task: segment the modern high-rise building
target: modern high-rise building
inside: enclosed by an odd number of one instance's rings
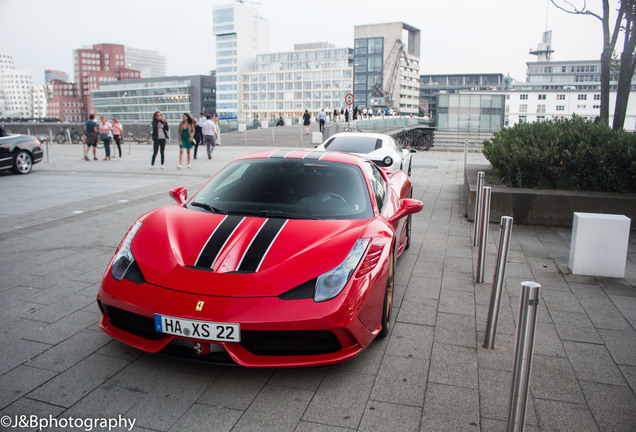
[[[56,80],[67,82],[69,82],[69,76],[66,72],[54,70],[44,70],[45,76],[45,84],[49,84],[51,81]]]
[[[22,69],[16,69],[12,55],[9,49],[5,47],[0,47],[0,118],[12,118],[33,119],[33,81],[31,71]]]
[[[87,117],[89,113],[96,111],[91,96],[91,90],[100,88],[100,83],[105,82],[134,79],[140,78],[140,72],[126,67],[125,54],[125,49],[123,45],[113,44],[97,44],[90,47],[84,47],[74,51],[74,61],[75,83],[77,85],[78,95],[80,99],[82,116]]]
[[[143,49],[133,48],[125,46],[125,64],[126,68],[139,71],[141,75],[141,78],[152,78],[165,77],[167,73],[166,58],[165,56],[161,55],[156,51]]]
[[[418,114],[419,90],[420,30],[401,22],[354,26],[354,104],[360,107],[385,108],[392,108],[401,114]]]
[[[243,116],[241,95],[242,81],[242,73],[255,70],[255,59],[257,54],[269,52],[269,22],[260,16],[258,10],[240,1],[217,6],[213,9],[213,31],[216,38],[216,59],[217,111],[220,117],[235,118]]]
[[[262,119],[283,117],[288,118],[300,118],[306,109],[314,116],[323,109],[328,113],[346,106],[344,102],[346,94],[352,92],[353,58],[353,50],[349,48],[337,48],[325,42],[315,44],[297,44],[294,51],[256,55],[256,71],[243,73],[241,95],[243,102],[242,111],[246,118]]]

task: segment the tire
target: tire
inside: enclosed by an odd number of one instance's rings
[[[12,171],[17,174],[27,174],[31,171],[33,164],[31,154],[25,150],[19,152],[16,156],[14,161],[14,165]]]
[[[386,337],[390,331],[390,323],[394,293],[394,284],[395,258],[393,250],[392,250],[390,258],[389,269],[387,280],[382,312],[382,327],[377,337],[382,338]]]
[[[411,222],[412,215],[407,216],[407,220],[406,225],[407,223],[406,232],[406,238],[407,236],[406,243],[404,249],[404,250],[408,250],[410,248],[411,240],[411,228],[412,220]]]
[[[66,139],[66,135],[62,132],[58,132],[55,137],[56,143],[61,144],[65,143],[67,138]]]
[[[75,144],[81,143],[81,137],[79,133],[75,132],[73,132],[71,136],[72,143]]]

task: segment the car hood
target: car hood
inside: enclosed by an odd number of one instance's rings
[[[344,260],[370,220],[306,220],[233,216],[203,212],[173,205],[158,210],[147,218],[133,239],[131,250],[146,282],[176,290],[205,295],[244,297],[277,296],[334,268]]]

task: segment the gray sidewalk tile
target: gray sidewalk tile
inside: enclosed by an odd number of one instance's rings
[[[268,384],[311,391],[315,391],[320,385],[327,373],[326,368],[304,368],[300,369],[279,369],[275,371],[268,382]]]
[[[357,431],[380,432],[393,432],[397,431],[404,432],[419,432],[421,413],[421,408],[376,401],[370,400],[368,404],[360,425]]]
[[[439,307],[439,312],[471,316],[475,316],[474,295],[472,292],[447,289],[443,289],[440,294]]]
[[[124,361],[94,354],[82,361],[28,394],[28,397],[44,402],[68,408],[106,381],[119,370],[125,366]]]
[[[387,354],[397,356],[411,356],[422,359],[430,359],[433,341],[434,327],[397,322],[394,327],[391,336],[386,352]]]
[[[479,390],[434,383],[430,383],[427,388],[426,397],[422,418],[421,431],[446,431],[450,432],[461,431],[479,431],[480,414],[479,401]]]
[[[479,374],[479,383],[480,411],[482,418],[494,419],[506,421],[510,392],[511,372],[488,369],[480,369]],[[529,394],[526,409],[526,425],[538,425],[534,405],[532,394]],[[506,430],[504,422],[504,429],[499,429],[498,426],[494,429],[483,429],[485,430]]]
[[[340,372],[329,372],[314,395],[302,418],[302,420],[334,426],[353,428],[357,428],[366,409],[367,402],[374,383],[374,376]]]
[[[536,326],[534,352],[535,355],[543,355],[557,357],[566,357],[566,354],[554,325],[550,323],[537,322]]]
[[[268,384],[241,417],[236,425],[232,430],[237,432],[248,431],[260,432],[261,431],[293,431],[297,425],[310,402],[314,393],[310,391],[277,386]]]
[[[339,427],[306,421],[301,421],[297,426],[294,432],[350,432],[358,429],[353,428],[349,428]]]
[[[557,431],[596,432],[599,430],[589,409],[586,404],[576,404],[550,400],[546,400],[535,397],[534,402],[540,427],[542,430]]]
[[[80,417],[85,418],[89,417],[98,418],[116,418],[120,415],[126,418],[131,419],[136,418],[128,413],[134,406],[147,396],[147,393],[134,389],[121,387],[108,384],[102,384],[62,414],[66,417],[72,416],[78,418]]]
[[[54,377],[56,373],[22,365],[0,376],[0,389],[3,389],[0,393],[0,409],[3,409],[23,396]]]
[[[109,342],[111,338],[102,332],[97,332],[89,330],[83,330],[34,358],[30,363],[31,366],[54,371],[62,372],[93,353]]]
[[[560,338],[564,341],[570,341],[602,344],[602,341],[596,330],[586,314],[582,313],[578,313],[557,311],[551,311],[551,316]]]
[[[591,411],[601,431],[626,432],[633,432],[636,421],[636,398],[632,390],[628,387],[624,387],[595,383],[586,381],[582,381],[581,386]]]
[[[632,327],[610,298],[605,296],[603,297],[583,297],[578,300],[582,306],[595,327],[598,329],[622,330],[631,331]]]
[[[634,328],[636,328],[636,297],[624,296],[610,295],[610,298],[614,303],[618,309]]]
[[[247,370],[231,368],[226,368],[223,373],[197,400],[198,403],[217,406],[239,410],[246,410],[258,395],[261,390],[269,380],[273,374],[273,370]]]
[[[539,355],[534,355],[532,362],[532,371],[530,386],[533,397],[558,401],[581,404],[585,402],[576,377],[571,365],[568,359]]]
[[[476,333],[474,317],[470,316],[444,313],[439,313],[435,325],[434,343],[446,344],[450,344],[474,348],[476,343],[475,337]]]
[[[610,354],[604,345],[600,345],[565,341],[563,343],[569,359],[579,380],[592,381],[590,382],[609,384],[620,386],[625,386],[627,385],[620,371],[614,362]]]
[[[431,382],[469,388],[478,388],[479,384],[478,377],[478,369],[476,347],[470,348],[448,344],[434,343],[428,380]]]
[[[179,432],[199,432],[203,430],[210,432],[230,432],[244,412],[225,408],[194,403],[188,410],[170,429],[170,431]]]
[[[417,406],[422,407],[426,388],[429,361],[413,357],[391,356],[385,356],[375,381],[371,395],[370,400],[388,402],[403,405]]]
[[[613,359],[618,365],[636,366],[636,332],[632,331],[609,330],[599,329],[598,331]]]

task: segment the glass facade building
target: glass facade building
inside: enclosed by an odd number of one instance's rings
[[[505,95],[473,92],[466,93],[446,94],[441,94],[437,95],[438,101],[437,128],[443,130],[482,131],[498,131],[504,126],[505,110],[505,105],[506,99]]]
[[[97,116],[103,115],[109,118],[115,117],[124,122],[150,121],[155,111],[161,111],[169,122],[180,122],[183,113],[193,113],[197,118],[200,111],[212,114],[215,110],[215,85],[213,76],[187,76],[185,77],[172,77],[132,80],[120,82],[103,83],[100,89],[93,90],[93,96]]]

